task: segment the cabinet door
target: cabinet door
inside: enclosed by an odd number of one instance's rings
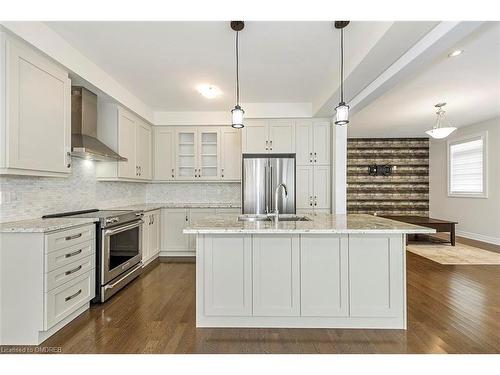
[[[154,142],[154,180],[175,180],[175,161],[174,157],[175,153],[175,146],[174,137],[175,139],[174,129],[169,127],[159,127],[155,129]]]
[[[315,209],[330,209],[331,196],[330,193],[330,166],[318,166],[314,168],[313,176],[314,180],[314,195],[313,200]]]
[[[216,180],[220,179],[220,133],[218,128],[214,127],[210,128],[202,128],[198,129],[198,136],[197,141],[198,145],[197,166],[198,169],[197,174],[197,180]]]
[[[150,241],[151,222],[151,218],[150,213],[145,213],[143,217],[144,222],[142,226],[142,262],[145,263],[151,258]]]
[[[139,121],[136,127],[136,163],[138,167],[139,179],[150,180],[152,176],[151,159],[152,137],[152,131],[149,125]]]
[[[302,235],[300,240],[301,268],[301,316],[348,316],[348,251],[347,236],[317,235]]]
[[[71,84],[67,73],[49,60],[27,46],[9,38],[6,42],[7,47],[6,94],[6,110],[8,114],[6,137],[7,135],[6,166],[12,168],[69,174],[71,170],[71,160],[68,154],[71,150]]]
[[[246,153],[265,153],[269,152],[269,138],[268,125],[266,120],[246,120],[245,123],[245,127],[243,130],[243,151]]]
[[[299,316],[300,312],[300,286],[299,263],[299,249],[298,236],[282,235],[253,235],[253,316]]]
[[[162,234],[161,238],[162,242],[162,250],[169,252],[185,252],[189,251],[189,236],[182,233],[182,232],[188,225],[189,221],[188,210],[184,209],[164,209],[162,212],[161,227],[162,225]]]
[[[241,180],[242,155],[241,150],[241,130],[225,127],[221,129],[221,180]]]
[[[252,261],[251,236],[230,235],[224,236],[218,235],[216,236],[206,236],[204,242],[203,260],[204,270],[204,314],[208,316],[251,316],[252,312]]]
[[[149,251],[150,258],[154,258],[158,256],[160,245],[160,213],[158,209],[149,213],[150,220],[149,231]]]
[[[350,317],[393,317],[402,316],[405,308],[404,287],[405,267],[404,262],[405,252],[403,242],[403,235],[351,235],[349,237],[349,269],[350,291]]]
[[[135,179],[139,178],[138,174],[138,170],[136,162],[136,121],[135,116],[120,107],[118,110],[118,153],[129,160],[118,163],[118,177]]]
[[[189,212],[189,222],[192,223],[196,222],[199,219],[207,216],[211,216],[216,214],[216,209],[212,209],[208,208],[210,209],[190,209]],[[196,235],[192,234],[193,235],[188,235],[189,237],[189,250],[192,251],[196,251]]]
[[[297,166],[296,169],[296,209],[313,209],[313,167],[309,166]]]
[[[312,120],[298,120],[296,127],[296,163],[298,166],[313,165],[313,135]]]
[[[295,153],[295,125],[293,120],[269,120],[269,134],[270,144],[269,151],[273,153]]]
[[[313,155],[314,165],[330,165],[331,153],[330,146],[331,142],[330,138],[331,126],[328,121],[318,121],[314,122],[313,129],[313,150],[312,148]]]
[[[197,171],[197,130],[194,128],[181,128],[176,128],[176,179],[183,180],[194,180],[198,174]]]

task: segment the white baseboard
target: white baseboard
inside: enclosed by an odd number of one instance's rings
[[[194,257],[196,256],[196,252],[194,251],[161,251],[159,254],[160,257]]]
[[[475,240],[492,244],[496,245],[500,245],[500,238],[493,237],[475,233],[467,232],[468,231],[457,230],[456,233],[457,236],[465,237],[466,238]]]

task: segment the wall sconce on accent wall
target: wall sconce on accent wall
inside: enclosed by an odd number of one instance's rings
[[[387,176],[391,175],[393,171],[393,167],[389,165],[371,165],[369,166],[368,167],[368,174],[371,176]]]

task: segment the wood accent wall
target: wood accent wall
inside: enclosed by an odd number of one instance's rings
[[[425,138],[349,138],[347,142],[347,213],[360,213],[384,215],[405,215],[428,216],[429,206],[429,140]],[[374,164],[381,165],[387,164],[393,166],[393,174],[389,176],[369,176],[367,167]]]

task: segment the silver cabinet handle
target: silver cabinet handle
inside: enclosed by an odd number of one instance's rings
[[[313,162],[312,157],[312,152],[309,153],[310,155],[309,159],[310,157],[310,163],[312,163]]]
[[[67,162],[66,166],[67,168],[71,168],[71,153],[69,152],[66,153],[67,158]]]
[[[72,295],[65,298],[65,302],[67,302],[72,299],[76,297],[82,293],[82,289],[80,289],[80,290]]]
[[[317,154],[318,153],[314,152],[314,162],[317,162]]]
[[[313,205],[312,202],[312,196],[310,196],[309,199],[309,205],[312,206]]]
[[[79,249],[81,250],[78,250],[74,252],[66,254],[65,253],[65,258],[69,258],[77,255],[83,252],[81,251],[84,249]]]
[[[273,150],[272,143],[274,142],[272,140],[268,141],[270,142],[270,150]]]
[[[185,219],[186,223],[188,221],[188,217],[186,213]]]
[[[174,177],[174,168],[172,168],[172,173],[171,171],[172,175],[171,175],[173,179]]]
[[[269,150],[269,144],[268,146],[269,141],[267,139],[266,142],[266,148],[264,149]]]
[[[317,196],[314,196],[314,206],[317,206]]]
[[[82,270],[82,265],[79,266],[71,270],[65,272],[65,274],[66,276],[76,272],[80,270],[81,268]]]
[[[71,240],[76,239],[82,236],[82,233],[80,233],[70,236],[65,237],[65,241],[67,241]]]
[[[225,168],[221,169],[221,178],[224,178],[224,169]]]

